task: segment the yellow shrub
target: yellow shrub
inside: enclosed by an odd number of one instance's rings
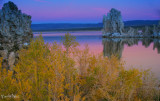
[[[142,71],[135,69],[125,70],[123,64],[117,57],[113,56],[111,58],[103,57],[103,55],[97,55],[89,54],[89,49],[86,45],[86,49],[82,50],[75,48],[78,44],[75,42],[75,38],[70,36],[70,34],[66,34],[63,43],[65,50],[63,50],[61,45],[54,43],[52,45],[46,44],[41,36],[33,40],[30,44],[26,49],[22,49],[18,52],[19,56],[18,62],[14,68],[14,75],[12,71],[8,71],[0,67],[0,95],[7,95],[11,94],[18,95],[19,98],[16,99],[12,98],[6,98],[4,99],[0,98],[0,100],[21,100],[28,101],[26,100],[37,101],[72,101],[126,101],[155,100],[157,96],[157,91],[155,87],[157,83],[155,79],[150,75],[150,71]]]
[[[4,69],[3,70],[1,66],[2,60],[1,58],[0,60],[0,100],[2,100],[6,101],[7,99],[7,101],[14,100],[14,96],[18,95],[17,94],[17,90],[16,85],[17,83],[15,78],[13,78],[13,71],[8,70]]]

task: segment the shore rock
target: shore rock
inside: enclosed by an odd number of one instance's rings
[[[157,37],[158,35],[158,27],[155,25],[153,25],[153,36]]]
[[[158,35],[160,38],[160,20],[159,22],[157,30],[158,28]]]
[[[154,34],[153,33],[152,28],[148,26],[145,26],[143,29],[143,35],[145,36]]]
[[[112,8],[108,14],[107,15],[106,17],[104,14],[103,21],[103,26],[104,24],[103,29],[104,32],[103,33],[108,36],[108,35],[112,35],[114,33],[119,33],[121,35],[123,32],[124,28],[124,24],[122,20],[121,13],[121,12],[113,8]]]
[[[24,44],[25,43],[29,43],[33,36],[33,34],[31,28],[31,16],[25,14],[20,11],[22,10],[18,10],[18,8],[13,2],[9,1],[9,2],[4,4],[2,8],[2,10],[0,10],[0,49],[1,51],[5,51],[4,50],[8,52],[7,55],[7,57],[5,57],[0,54],[0,56],[2,56],[5,62],[6,67],[10,68],[14,65],[15,61],[15,55],[16,51],[22,48]],[[3,62],[2,65],[3,67]],[[1,52],[3,53],[5,52]]]
[[[3,57],[3,59],[7,59],[8,55],[8,50],[0,50],[0,57]]]
[[[131,27],[130,27],[127,33],[128,34],[132,36],[136,33],[135,29]]]
[[[13,70],[14,62],[15,64],[16,57],[14,52],[11,52],[9,55],[8,59],[8,63],[10,68],[8,69]]]
[[[113,8],[112,8],[108,14],[103,16],[103,32],[102,36],[104,37],[115,38],[160,38],[160,23],[159,21],[159,25],[141,26],[131,26],[133,27],[125,26],[124,28],[124,24],[122,20],[121,12]]]

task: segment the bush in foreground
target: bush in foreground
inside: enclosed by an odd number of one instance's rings
[[[76,42],[74,37],[70,37],[70,34],[66,34],[63,43],[65,49],[62,48],[62,46],[55,43],[51,44],[45,44],[42,36],[39,37],[33,40],[27,49],[21,49],[19,52],[19,58],[18,62],[14,68],[14,75],[12,71],[7,71],[4,69],[0,68],[0,95],[4,95],[0,99],[3,100],[20,100],[29,101],[27,100],[36,101],[89,101],[145,101],[158,100],[158,96],[157,82],[148,70],[144,71],[136,69],[125,70],[122,62],[113,56],[110,59],[101,55],[97,55],[89,54],[89,50],[87,46],[83,51],[75,47],[79,44]],[[6,97],[5,96],[13,94],[18,96],[16,98],[12,97],[14,96]]]

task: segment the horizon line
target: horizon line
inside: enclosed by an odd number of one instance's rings
[[[42,22],[36,23],[37,22],[32,22],[32,24],[100,24],[104,22],[49,22],[51,23],[46,22]],[[133,21],[160,21],[160,19],[157,19],[153,20],[125,20],[122,22]]]

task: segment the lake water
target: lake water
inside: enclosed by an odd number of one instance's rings
[[[83,49],[85,46],[85,44],[88,44],[90,51],[90,53],[95,54],[99,54],[103,53],[104,55],[109,57],[112,55],[117,55],[119,59],[126,62],[126,68],[133,68],[147,69],[151,69],[157,78],[158,77],[160,80],[160,39],[147,39],[139,38],[141,39],[133,38],[109,38],[102,38],[102,32],[100,31],[78,31],[74,32],[70,31],[69,33],[74,36],[76,37],[76,39],[79,43],[81,48]],[[51,43],[55,41],[59,43],[60,43],[66,32],[42,32],[42,35],[45,41],[46,42]],[[39,35],[40,34],[39,32],[35,32],[34,35],[35,37]]]

